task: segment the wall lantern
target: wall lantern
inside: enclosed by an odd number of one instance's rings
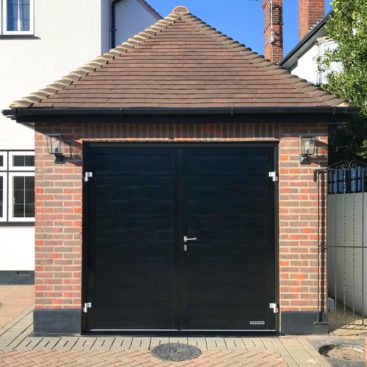
[[[53,154],[55,157],[55,162],[56,164],[60,164],[64,163],[64,159],[65,159],[62,145],[63,137],[61,134],[48,134],[47,139],[47,146],[48,152],[49,154]]]
[[[310,159],[310,157],[314,155],[316,150],[316,137],[314,136],[308,136],[304,135],[306,136],[301,136],[300,141],[300,149],[301,153],[300,154],[300,162],[301,164],[305,163],[309,163]]]

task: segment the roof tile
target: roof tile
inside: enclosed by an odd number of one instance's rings
[[[171,14],[112,50],[40,91],[12,104],[12,108],[31,108],[115,107],[126,108],[131,107],[178,108],[222,107],[266,107],[279,106],[284,107],[345,106],[345,102],[293,75],[243,45],[224,35],[189,13],[178,12]]]

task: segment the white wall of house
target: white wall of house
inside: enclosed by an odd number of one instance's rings
[[[304,53],[299,57],[295,66],[291,69],[291,73],[301,78],[306,80],[311,83],[317,85],[327,82],[327,75],[329,71],[319,71],[319,58],[325,55],[325,51],[333,49],[338,46],[335,41],[326,40],[323,36],[317,40],[314,44],[304,51]],[[335,62],[330,69],[334,71],[341,71],[341,66]]]
[[[33,270],[35,261],[34,258],[34,227],[5,227],[0,229],[0,236],[1,240],[0,247],[0,271],[26,271]]]
[[[109,50],[111,45],[111,0],[34,0],[34,34],[26,37],[4,35],[4,32],[0,32],[0,110],[8,108],[11,102],[42,88],[97,57],[100,54]],[[0,227],[0,270],[34,270],[34,229],[30,227],[12,227],[3,223]],[[137,0],[123,0],[118,5],[117,19],[116,26],[118,30],[117,40],[121,42],[132,35],[141,31],[153,24],[157,19]],[[16,123],[0,114],[0,151],[11,150],[34,150],[34,129]],[[5,29],[1,23],[3,7],[0,7],[0,31]],[[0,0],[0,5],[5,2]]]
[[[306,51],[298,60],[297,64],[291,72],[295,75],[307,80],[309,82],[314,84],[318,84],[319,76],[317,60],[319,56],[319,48],[317,44],[314,44],[311,48]]]
[[[34,30],[34,38],[0,38],[0,51],[1,57],[0,66],[0,109],[7,108],[11,102],[23,96],[42,88],[100,54],[101,34],[100,0],[35,0],[34,17],[35,21]],[[0,115],[0,149],[32,149],[34,145],[33,138],[34,134],[31,129],[21,126]]]
[[[101,27],[100,0],[34,0],[34,38],[0,38],[0,51],[1,57],[0,66],[0,109],[8,108],[11,102],[44,87],[92,59],[101,53]],[[34,270],[34,227],[13,226],[0,226],[0,271],[25,270]],[[0,115],[0,150],[29,149],[34,149],[34,131]]]
[[[116,46],[129,38],[140,32],[157,21],[157,18],[144,7],[140,1],[132,0],[123,0],[116,4],[116,18],[119,20],[116,24]]]

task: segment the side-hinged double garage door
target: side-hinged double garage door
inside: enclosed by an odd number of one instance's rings
[[[276,330],[274,310],[270,307],[276,300],[275,183],[268,173],[275,170],[275,145],[196,145],[91,143],[86,146],[85,159],[85,185],[84,306],[84,332],[151,331],[247,331]]]

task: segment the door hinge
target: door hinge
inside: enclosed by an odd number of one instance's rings
[[[93,172],[85,172],[84,175],[84,182],[89,182],[89,179],[93,177]]]
[[[92,303],[91,302],[87,302],[85,303],[84,304],[83,309],[83,313],[87,313],[88,312],[88,308],[89,310],[92,306]]]
[[[275,314],[279,313],[279,309],[277,304],[275,303],[270,303],[269,306],[270,309],[273,309],[273,313]]]
[[[273,172],[269,172],[269,177],[272,178],[272,181],[276,182],[278,181],[278,177],[276,172],[274,170]]]

